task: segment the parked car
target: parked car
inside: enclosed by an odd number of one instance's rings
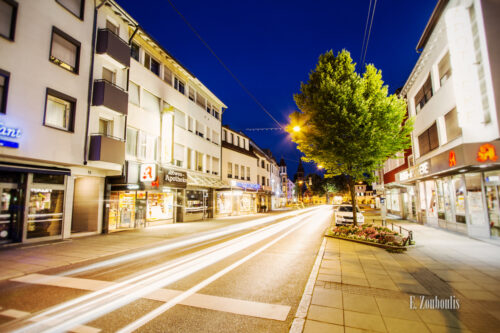
[[[352,205],[350,204],[344,204],[337,206],[335,210],[334,211],[335,223],[337,226],[340,225],[344,225],[353,224],[353,214]],[[363,224],[364,222],[364,217],[361,211],[358,207],[356,207],[357,211],[357,223],[359,224]]]

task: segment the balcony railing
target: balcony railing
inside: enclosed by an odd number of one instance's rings
[[[94,80],[93,101],[93,106],[104,106],[112,110],[123,114],[124,115],[128,115],[128,93],[118,86],[106,80]]]
[[[90,139],[89,156],[89,160],[94,161],[100,161],[114,163],[119,164],[123,164],[125,160],[125,143],[122,139],[114,137],[101,134],[92,134]]]
[[[131,50],[129,45],[117,35],[111,31],[107,29],[99,29],[97,38],[96,53],[101,54],[106,54],[120,63],[125,67],[129,67],[130,65]]]

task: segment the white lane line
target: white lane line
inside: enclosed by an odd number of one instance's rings
[[[253,252],[203,281],[184,292],[173,299],[140,318],[117,331],[117,333],[129,333],[138,329],[162,314],[174,306],[203,288],[207,286],[214,281],[251,259],[290,234],[306,224],[309,220],[304,220],[301,222],[297,223],[290,229],[279,236]]]
[[[30,312],[28,312],[12,309],[8,309],[1,312],[0,311],[0,315],[11,318],[18,319],[30,316]],[[69,332],[80,333],[97,333],[101,331],[101,329],[95,328],[89,326],[83,325],[77,325],[77,326],[73,328],[68,330]]]
[[[241,300],[224,297],[201,294],[193,294],[179,304],[195,307],[249,316],[284,321],[292,307],[283,305]],[[33,284],[68,288],[91,291],[96,291],[116,285],[116,282],[102,281],[89,279],[66,277],[55,276],[39,274],[33,274],[22,277],[10,280],[12,281]],[[167,289],[160,289],[144,296],[144,298],[163,302],[167,302],[183,293],[182,291]]]

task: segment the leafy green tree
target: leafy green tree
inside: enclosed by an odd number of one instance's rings
[[[308,82],[301,84],[301,92],[293,96],[300,111],[290,114],[291,121],[287,129],[293,140],[304,154],[303,161],[313,161],[325,168],[327,177],[343,174],[348,176],[348,184],[351,195],[353,212],[357,211],[354,186],[357,181],[370,181],[375,170],[379,169],[386,160],[393,157],[399,152],[409,147],[413,120],[406,118],[406,102],[395,95],[388,95],[388,88],[383,84],[381,71],[376,69],[373,65],[367,65],[362,75],[357,73],[349,52],[343,50],[335,56],[331,50],[321,55],[315,69],[310,73]],[[357,225],[357,217],[354,213],[354,225]]]
[[[311,191],[313,195],[321,196],[325,195],[326,191],[324,184],[324,179],[319,175],[315,173],[311,173],[306,176],[306,182],[307,188]]]

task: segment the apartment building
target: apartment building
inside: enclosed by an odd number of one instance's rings
[[[250,138],[240,132],[233,130],[228,126],[224,125],[222,131],[222,179],[228,186],[217,190],[216,199],[216,212],[217,216],[242,215],[249,214],[257,212],[257,194],[261,186],[257,181],[257,157],[252,151],[250,145]]]
[[[272,192],[272,188],[270,185],[271,182],[270,177],[270,170],[271,158],[254,142],[250,140],[250,144],[252,152],[256,155],[257,159],[256,164],[257,183],[261,185],[257,195],[257,206],[259,212],[266,212],[271,209],[272,201],[271,202]]]
[[[407,99],[410,115],[416,116],[412,140],[415,166],[396,174],[396,181],[413,188],[413,194],[416,205],[416,217],[420,222],[464,233],[474,237],[494,238],[500,236],[500,209],[499,203],[500,169],[498,158],[500,131],[500,119],[498,109],[500,93],[500,61],[497,51],[500,45],[498,40],[500,5],[497,1],[483,0],[466,1],[450,0],[439,0],[417,46],[421,54],[401,93]]]
[[[93,119],[94,131],[99,130],[99,137],[106,137],[108,142],[125,140],[125,146],[119,150],[122,154],[113,162],[118,165],[125,161],[123,171],[120,175],[107,178],[106,200],[108,204],[105,224],[108,231],[167,223],[198,220],[213,217],[215,208],[215,189],[221,187],[221,115],[225,105],[187,69],[182,65],[150,35],[135,23],[115,1],[107,1],[99,11],[98,20],[99,33],[103,31],[128,41],[130,66],[127,75],[119,63],[103,59],[100,63],[96,61],[94,70],[97,76],[101,75],[105,87],[115,86],[115,95],[121,87],[128,97],[125,101],[115,102],[126,111],[116,113],[112,119],[103,117],[101,112]],[[118,131],[105,133],[100,129],[108,127]]]
[[[281,207],[280,199],[281,189],[281,182],[280,171],[279,166],[270,149],[265,148],[264,151],[268,157],[270,162],[269,175],[271,191],[271,209],[275,209]]]
[[[84,179],[101,179],[106,174],[100,170],[87,167],[84,162],[86,153],[83,145],[86,135],[90,74],[92,54],[93,1],[48,0],[44,1],[16,0],[0,0],[0,96],[0,185],[1,201],[0,224],[0,243],[15,242],[32,242],[66,238],[73,235],[100,232],[99,213],[96,209],[92,223],[82,215],[82,205],[86,205],[84,193],[78,183]],[[101,191],[105,183],[98,181]]]

